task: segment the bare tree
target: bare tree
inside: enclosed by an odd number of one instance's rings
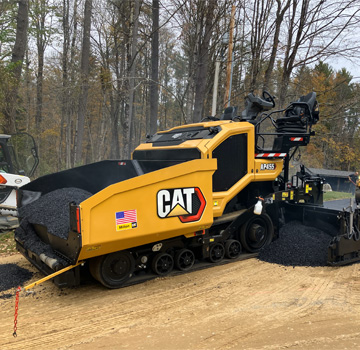
[[[199,122],[202,118],[207,82],[207,78],[210,55],[209,52],[210,41],[212,33],[214,13],[217,4],[217,0],[208,0],[210,1],[200,3],[199,11],[201,14],[198,24],[199,28],[199,33],[197,47],[196,72],[195,87],[195,97],[193,118],[193,122]]]
[[[272,30],[269,17],[270,17],[271,9],[275,0],[255,0],[254,2],[250,20],[251,31],[250,40],[250,50],[251,54],[250,67],[249,71],[250,73],[250,90],[252,91],[258,88],[259,82],[259,74],[260,74],[265,53],[266,43],[268,40]]]
[[[274,24],[274,33],[272,43],[272,48],[268,64],[265,73],[263,86],[263,90],[268,90],[270,86],[271,75],[273,71],[276,58],[278,53],[279,39],[282,22],[283,22],[285,13],[288,9],[291,3],[291,0],[284,2],[280,0],[276,0],[277,7]]]
[[[159,0],[152,0],[152,22],[151,45],[151,78],[149,86],[150,90],[150,134],[152,135],[156,133],[157,129],[158,110],[159,96],[159,86],[158,82],[159,76]]]
[[[36,106],[35,125],[37,130],[41,131],[42,114],[43,104],[43,82],[44,60],[44,56],[46,47],[48,43],[51,32],[51,28],[47,29],[45,23],[47,16],[51,10],[49,8],[48,4],[48,0],[38,0],[33,2],[30,8],[31,17],[35,31],[36,42],[38,63],[37,66],[37,74],[36,76],[37,80],[36,84],[37,90],[37,96],[36,98],[37,102]]]
[[[95,52],[100,56],[99,61],[101,65],[100,70],[100,79],[103,97],[102,110],[102,121],[101,128],[106,127],[110,135],[110,140],[106,136],[106,132],[102,129],[102,134],[98,135],[99,145],[103,146],[102,149],[103,154],[106,141],[109,151],[109,156],[114,159],[121,157],[120,143],[122,134],[120,128],[121,124],[125,123],[124,112],[124,106],[126,102],[125,91],[124,85],[126,80],[126,52],[129,41],[129,27],[127,22],[129,19],[130,3],[126,2],[110,1],[98,2],[97,13],[97,19],[93,21],[96,32],[96,38],[93,37],[94,47]],[[111,31],[107,30],[110,26]]]
[[[16,122],[17,100],[23,62],[27,45],[28,16],[29,10],[29,5],[28,0],[19,0],[18,3],[17,24],[16,29],[16,38],[12,53],[11,63],[13,64],[11,69],[12,77],[11,85],[7,94],[4,111],[3,111],[6,121],[4,131],[11,134],[16,132]]]
[[[63,41],[62,64],[62,91],[61,122],[59,156],[59,165],[63,164],[63,154],[61,145],[62,145],[64,137],[64,132],[66,135],[66,127],[65,122],[70,123],[69,99],[70,99],[69,87],[68,68],[68,63],[70,47],[70,26],[69,17],[70,5],[69,0],[63,0],[63,17],[62,21],[63,35]],[[64,141],[66,145],[65,152],[65,164],[66,168],[70,168],[70,148],[71,142]],[[75,7],[77,2],[75,1]]]
[[[81,57],[81,66],[80,70],[81,76],[81,91],[79,99],[78,114],[76,135],[75,152],[75,163],[78,164],[81,162],[82,156],[82,147],[84,131],[85,121],[85,116],[87,108],[88,88],[88,78],[90,66],[89,67],[90,47],[90,31],[91,27],[92,5],[92,0],[85,0],[84,15],[84,20],[83,39]]]
[[[186,59],[187,67],[187,73],[185,83],[185,88],[182,92],[182,96],[178,96],[179,101],[183,101],[184,115],[185,123],[191,120],[196,121],[200,121],[204,113],[204,104],[208,95],[213,75],[210,78],[209,70],[210,64],[215,52],[215,47],[221,37],[214,34],[219,34],[214,30],[216,26],[224,17],[225,12],[231,2],[226,0],[220,1],[206,0],[208,1],[198,0],[186,1],[184,6],[180,6],[179,1],[174,1],[178,9],[176,20],[181,31],[181,48]]]
[[[134,107],[135,91],[135,83],[136,61],[137,50],[138,30],[139,22],[140,4],[140,0],[134,0],[133,21],[132,33],[131,46],[131,51],[128,63],[129,67],[129,92],[128,109],[127,122],[125,125],[124,132],[126,136],[125,150],[125,154],[129,159],[131,156],[132,146],[133,124]]]
[[[342,0],[329,2],[325,0],[317,1],[306,0],[298,1],[292,0],[292,2],[285,20],[287,28],[286,33],[285,53],[283,59],[282,75],[280,85],[279,101],[281,106],[285,102],[287,90],[292,72],[296,67],[324,60],[334,55],[347,55],[351,53],[356,56],[360,44],[352,42],[348,34],[357,29],[360,22],[359,16],[360,10],[357,0]]]
[[[75,82],[74,71],[74,65],[76,50],[77,27],[78,23],[78,0],[71,1],[69,0],[63,0],[62,13],[62,28],[63,40],[61,61],[62,73],[61,108],[61,116],[60,145],[58,154],[59,156],[59,166],[61,167],[70,168],[74,163],[74,158],[72,155],[72,151],[74,142],[73,135],[74,124],[73,117],[75,108],[74,95],[74,86]],[[62,146],[64,143],[64,153]],[[72,10],[72,14],[70,14],[71,8]]]

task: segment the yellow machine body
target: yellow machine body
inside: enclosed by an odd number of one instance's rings
[[[201,159],[195,159],[142,175],[111,185],[102,190],[80,204],[81,232],[82,247],[79,255],[78,261],[105,254],[163,240],[182,235],[186,236],[195,232],[209,228],[213,222],[214,218],[222,215],[227,204],[232,198],[252,182],[263,181],[271,181],[277,178],[282,170],[283,159],[256,159],[253,152],[244,150],[243,156],[247,158],[247,173],[225,191],[213,192],[213,175],[217,168],[217,161],[214,157],[213,152],[222,142],[234,135],[245,134],[247,141],[247,150],[254,150],[255,146],[254,126],[249,123],[239,123],[228,121],[220,122],[209,122],[195,125],[207,128],[221,125],[221,130],[211,139],[189,140],[176,146],[156,147],[151,143],[143,143],[135,150],[146,151],[180,149],[197,148],[201,155]],[[159,191],[179,189],[178,194],[181,198],[181,189],[199,188],[206,202],[203,212],[198,220],[189,222],[181,222],[175,210],[180,210],[179,214],[186,215],[181,208],[186,200],[186,195],[182,198],[169,199],[168,204],[173,209],[175,202],[180,201],[181,206],[174,210],[173,216],[159,217],[157,198]],[[136,221],[120,225],[116,225],[116,213],[128,213],[130,210],[136,217]],[[193,128],[194,124],[171,129],[174,133],[178,129]]]

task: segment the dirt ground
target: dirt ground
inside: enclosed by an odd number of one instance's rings
[[[135,349],[283,349],[360,349],[360,265],[334,268],[328,267],[286,267],[262,262],[252,258],[185,274],[179,276],[160,278],[137,285],[115,290],[108,290],[97,284],[86,285],[76,289],[58,289],[51,281],[34,288],[34,293],[20,296],[17,338],[13,338],[14,298],[0,299],[1,314],[0,333],[0,350],[21,349],[52,350]],[[36,272],[22,256],[17,254],[0,258],[0,263],[15,263]],[[40,273],[35,273],[32,282],[41,277]]]

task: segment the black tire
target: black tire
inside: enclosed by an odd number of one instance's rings
[[[235,259],[240,256],[241,252],[242,252],[241,243],[237,240],[227,240],[225,243],[225,254],[226,258],[231,259]]]
[[[120,251],[116,252],[91,259],[89,265],[92,276],[107,288],[113,288],[113,289],[122,287],[126,281],[128,281],[132,276],[134,271],[135,265],[134,259],[132,255],[127,251]]]
[[[165,253],[158,253],[154,258],[152,262],[152,268],[153,272],[157,274],[157,275],[164,276],[170,273],[173,269],[174,265],[174,261],[173,257],[169,254]]]
[[[253,253],[260,251],[264,247],[268,245],[272,241],[274,230],[273,224],[271,218],[267,214],[255,215],[255,214],[240,228],[240,240],[241,244],[248,252]]]
[[[215,243],[210,246],[209,254],[209,258],[208,258],[210,262],[215,263],[219,262],[224,259],[225,253],[225,249],[223,244],[221,243]]]
[[[195,261],[195,257],[194,253],[191,250],[183,248],[185,249],[181,249],[176,253],[175,258],[175,264],[176,268],[182,271],[186,271],[190,270],[193,266]]]

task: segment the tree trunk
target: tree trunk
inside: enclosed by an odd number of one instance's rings
[[[139,21],[140,5],[140,0],[135,0],[134,5],[134,18],[131,45],[131,53],[129,75],[129,95],[128,112],[128,116],[127,129],[125,133],[126,135],[125,154],[129,159],[131,156],[132,147],[133,127],[134,101],[135,99],[135,81],[136,59],[137,46],[138,30]]]
[[[110,157],[113,159],[117,159],[120,157],[119,138],[119,126],[120,106],[121,96],[120,94],[121,88],[119,68],[120,63],[118,51],[116,49],[115,56],[115,63],[114,61],[115,68],[116,84],[116,88],[114,92],[110,90],[110,109],[111,131],[111,140]],[[114,46],[118,47],[117,43],[116,32],[114,35]]]
[[[80,164],[82,157],[82,148],[84,131],[85,123],[85,117],[87,108],[88,88],[89,65],[90,49],[90,32],[91,26],[92,4],[92,0],[85,0],[84,15],[84,28],[81,58],[81,91],[79,99],[78,113],[77,124],[75,150],[75,164]]]
[[[215,7],[217,2],[214,0],[210,0],[206,7],[205,20],[204,34],[203,38],[199,33],[199,42],[198,49],[199,51],[197,63],[197,69],[195,85],[195,97],[193,118],[193,122],[198,122],[202,119],[207,81],[208,70],[209,62],[209,47],[212,31],[214,12]]]
[[[66,151],[63,153],[63,144],[65,139],[65,150],[67,146],[67,142],[65,138],[66,132],[66,123],[68,119],[69,110],[68,106],[69,102],[69,97],[68,90],[69,86],[68,75],[68,59],[70,38],[69,21],[69,0],[63,0],[63,12],[62,16],[63,36],[63,41],[62,64],[62,87],[61,108],[62,114],[61,112],[60,137],[60,145],[58,153],[58,160],[59,168],[63,168],[64,164],[64,157],[63,155]]]
[[[74,167],[75,163],[75,159],[73,150],[75,150],[75,135],[74,129],[76,110],[77,110],[75,101],[72,96],[71,91],[75,86],[75,68],[74,70],[76,55],[77,27],[78,27],[78,0],[75,0],[74,3],[73,14],[72,19],[73,17],[73,31],[71,40],[70,51],[70,60],[68,65],[69,77],[69,101],[67,102],[69,109],[67,117],[66,134],[66,168]]]
[[[43,107],[43,80],[44,58],[44,54],[46,45],[45,22],[46,11],[45,8],[45,4],[42,0],[37,6],[40,6],[37,10],[38,13],[35,21],[36,25],[36,38],[37,42],[38,64],[37,70],[36,93],[36,97],[37,103],[36,107],[35,124],[37,132],[41,134],[42,111]]]
[[[189,39],[188,66],[187,87],[184,94],[183,100],[185,100],[185,114],[184,118],[186,124],[190,120],[193,114],[194,101],[195,89],[195,76],[194,74],[196,63],[197,42],[198,35],[200,35],[200,23],[198,22],[196,26],[196,30],[194,34],[189,34]],[[179,120],[179,125],[183,124],[181,118]]]
[[[109,92],[110,112],[111,127],[110,158],[119,160],[120,156],[119,124],[120,118],[120,108],[123,94],[122,93],[122,81],[121,77],[122,67],[122,63],[121,59],[125,59],[121,55],[122,50],[124,50],[124,45],[120,45],[121,32],[120,21],[120,13],[123,13],[118,6],[114,6],[114,16],[112,20],[114,29],[112,38],[114,47],[114,64],[113,62],[114,67],[115,77],[114,88]],[[110,60],[111,54],[109,58]]]
[[[12,86],[9,90],[5,103],[5,109],[3,112],[6,122],[3,132],[11,134],[16,132],[16,113],[17,97],[22,71],[22,66],[27,45],[28,14],[29,10],[29,5],[28,0],[18,0],[19,6],[17,16],[16,38],[12,53],[12,57],[11,62],[13,63],[12,70],[12,75],[13,79]]]
[[[150,135],[154,135],[157,131],[158,108],[159,96],[158,78],[159,72],[159,0],[153,0],[152,5],[152,19],[151,50],[151,70],[150,93]]]
[[[129,79],[125,79],[129,74],[127,71],[127,66],[130,65],[131,58],[130,49],[130,36],[131,38],[129,20],[132,10],[131,6],[132,2],[120,2],[118,9],[118,15],[121,22],[122,44],[118,43],[116,46],[120,56],[119,66],[119,70],[116,71],[117,83],[117,96],[120,102],[119,109],[119,115],[122,129],[122,133],[120,135],[120,143],[122,147],[120,149],[120,156],[122,159],[127,158],[127,149],[126,145],[128,132],[128,123],[129,119],[128,115],[129,107],[128,103]]]
[[[169,75],[168,69],[165,69],[164,74],[164,80],[163,84],[164,84],[165,93],[162,94],[163,99],[162,103],[164,107],[164,114],[163,112],[164,119],[162,125],[162,129],[165,130],[167,129],[167,123],[168,103],[168,95]],[[168,43],[166,43],[165,52],[164,63],[164,67],[168,67],[169,65],[169,55],[168,53],[170,49],[168,46]]]

